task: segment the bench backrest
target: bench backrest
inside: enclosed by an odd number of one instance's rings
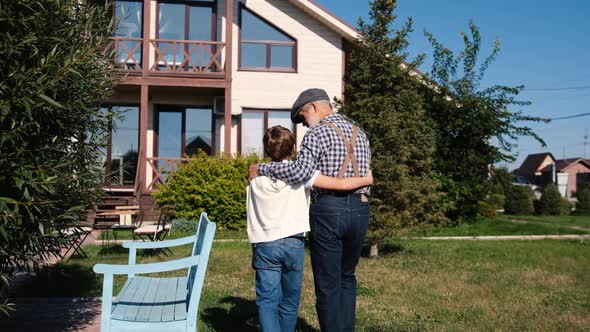
[[[187,330],[194,331],[193,327],[196,328],[197,315],[199,302],[210,253],[216,228],[216,224],[208,220],[207,213],[201,213],[195,241],[192,251],[192,255],[199,255],[199,262],[197,266],[194,266],[188,269],[187,282],[189,303],[187,321]]]

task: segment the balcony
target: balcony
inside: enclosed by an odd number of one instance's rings
[[[147,58],[143,57],[143,38],[112,37],[105,51],[105,55],[112,56],[114,68],[130,75],[143,73],[144,66],[147,65],[147,76],[173,76],[220,79],[225,79],[225,49],[226,43],[214,41],[175,40],[161,39],[149,39]]]

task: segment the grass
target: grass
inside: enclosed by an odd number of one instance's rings
[[[247,239],[247,235],[246,230],[240,230],[218,229],[215,236],[216,239]],[[196,233],[193,231],[184,231],[186,230],[179,231],[172,228],[170,235],[166,239],[171,239],[180,238],[192,235]],[[129,240],[133,239],[131,231],[117,231],[116,238],[118,240]],[[110,239],[110,240],[114,239],[114,235],[112,230],[101,230],[101,234],[100,234],[98,239]]]
[[[568,228],[561,224],[555,223],[554,225],[514,223],[507,220],[507,216],[492,218],[482,218],[470,223],[464,223],[455,227],[439,228],[427,228],[414,230],[408,235],[415,236],[475,236],[498,235],[538,235],[561,234],[588,234],[590,231],[578,230]]]
[[[383,247],[384,256],[376,259],[362,258],[358,267],[357,331],[456,330],[460,331],[485,330],[584,330],[590,325],[590,241],[463,241],[439,242],[406,240],[391,243]],[[254,285],[254,274],[250,266],[251,248],[247,242],[215,242],[213,248],[201,300],[199,331],[258,331]],[[90,269],[95,262],[122,263],[126,262],[126,251],[117,246],[106,247],[88,246],[89,260],[74,258],[68,264],[55,266],[53,274],[20,290],[18,296],[101,296],[101,281]],[[313,279],[307,255],[304,282],[297,331],[319,331],[314,306]],[[148,256],[140,257],[141,261],[155,261],[183,256],[190,250],[188,246],[175,249],[169,257]],[[118,277],[115,288],[120,288],[124,280]]]
[[[559,225],[564,225],[582,227],[590,229],[590,216],[513,216],[503,215],[502,218],[507,218],[519,220],[534,221],[554,224]]]

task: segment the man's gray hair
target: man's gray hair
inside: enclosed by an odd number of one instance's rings
[[[301,107],[301,111],[306,111],[310,108],[312,103],[315,103],[327,106],[331,108],[332,109],[333,107],[331,102],[327,100],[318,100],[316,101],[310,102]]]

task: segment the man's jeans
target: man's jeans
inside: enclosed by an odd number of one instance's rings
[[[302,236],[281,239],[274,241],[254,244],[253,267],[256,272],[256,302],[262,332],[294,332],[296,326],[303,274],[304,258],[304,241]]]
[[[361,254],[362,245],[367,233],[370,210],[369,203],[361,201],[361,194],[339,195],[321,194],[316,197],[310,208],[310,252],[314,278],[316,298],[316,309],[320,325],[322,331],[354,331],[355,322],[356,284],[355,270]]]

